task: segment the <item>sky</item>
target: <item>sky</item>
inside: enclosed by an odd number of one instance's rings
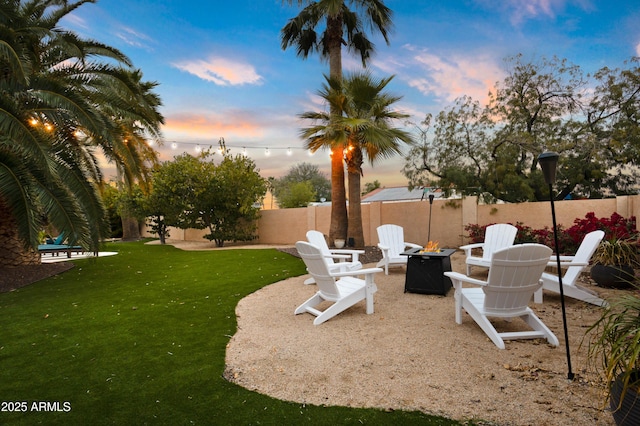
[[[298,117],[302,112],[326,109],[317,95],[329,66],[315,54],[304,60],[296,56],[295,48],[281,49],[280,30],[301,8],[278,0],[100,0],[80,7],[61,22],[62,27],[122,50],[144,74],[144,80],[158,82],[156,92],[162,100],[161,112],[165,118],[162,145],[155,145],[163,161],[185,152],[193,154],[212,145],[215,150],[221,137],[233,153],[244,153],[254,160],[263,177],[282,177],[292,167],[303,162],[314,164],[329,178],[330,174],[329,151],[319,151],[311,155],[298,135],[301,128],[310,125]],[[385,0],[385,4],[393,11],[393,28],[389,36],[389,46],[379,35],[371,35],[377,50],[367,68],[377,78],[395,76],[387,88],[389,92],[402,97],[394,109],[410,115],[409,122],[420,123],[428,112],[434,115],[453,104],[456,98],[467,95],[484,105],[492,88],[506,76],[505,57],[521,54],[526,62],[557,56],[581,67],[584,72],[592,72],[603,67],[615,68],[624,67],[624,61],[640,55],[640,0]],[[405,160],[399,156],[365,165],[362,183],[379,181],[383,187],[407,186],[407,179],[400,173]],[[343,50],[343,68],[346,73],[361,71],[361,62]]]

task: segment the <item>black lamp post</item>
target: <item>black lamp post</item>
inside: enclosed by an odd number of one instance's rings
[[[428,235],[428,242],[430,242],[431,241],[430,236],[431,222],[432,210],[432,206],[434,198],[434,194],[429,194],[429,197],[428,195],[430,205],[429,210],[429,216]]]
[[[552,186],[556,178],[556,171],[559,155],[554,152],[546,152],[538,155],[538,160],[543,172],[545,181],[549,187],[549,192],[551,207],[555,246],[559,286],[560,287],[561,305],[565,340],[568,369],[568,379],[573,381],[574,377],[571,365],[570,352],[568,334],[566,315],[562,276],[558,238],[554,202],[553,190]]]

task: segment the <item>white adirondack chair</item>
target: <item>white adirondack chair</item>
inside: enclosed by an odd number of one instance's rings
[[[410,248],[422,248],[422,246],[412,243],[404,242],[404,232],[402,227],[392,224],[387,224],[377,227],[377,232],[379,241],[378,246],[381,249],[383,257],[376,266],[380,267],[384,266],[385,274],[388,275],[388,270],[390,266],[401,266],[407,264],[408,256],[399,254]]]
[[[298,252],[304,261],[309,272],[313,277],[319,289],[312,297],[295,309],[294,314],[308,312],[317,317],[312,324],[318,325],[340,313],[362,300],[366,300],[366,313],[371,315],[374,311],[374,305],[373,294],[378,290],[374,281],[374,274],[383,271],[379,268],[372,268],[341,272],[330,272],[321,249],[314,245],[304,241],[297,241],[296,246]],[[325,301],[334,302],[323,311],[316,309],[317,306]],[[356,275],[364,275],[364,279],[357,278]]]
[[[566,296],[599,306],[604,307],[608,306],[607,302],[599,297],[594,291],[585,288],[578,285],[577,282],[581,273],[588,265],[591,258],[606,233],[600,230],[596,230],[589,233],[585,236],[574,256],[560,256],[561,264],[561,268],[567,268],[562,277],[563,293]],[[534,303],[543,303],[543,289],[560,294],[559,280],[558,275],[546,272],[542,273],[543,287],[534,294]],[[549,266],[557,267],[557,263],[556,254],[550,257]]]
[[[546,338],[549,343],[555,346],[559,345],[558,339],[528,306],[534,292],[542,286],[541,275],[549,260],[552,250],[544,245],[536,244],[521,244],[501,249],[493,253],[487,281],[478,280],[456,272],[444,272],[450,277],[455,288],[455,319],[458,324],[462,324],[462,308],[469,314],[493,342],[500,350],[505,348],[504,340]],[[533,331],[498,332],[488,317],[495,317],[508,319],[520,317]],[[482,287],[463,288],[462,283],[474,284]]]
[[[341,272],[357,270],[362,268],[362,264],[359,260],[359,255],[365,253],[364,250],[340,249],[330,249],[327,244],[324,235],[320,232],[315,230],[311,230],[306,233],[306,235],[308,242],[320,248],[328,267],[331,272]],[[312,284],[316,281],[311,277],[303,282],[305,284]]]
[[[510,224],[495,224],[486,227],[485,233],[484,242],[480,243],[475,243],[462,246],[459,248],[465,251],[466,259],[466,270],[467,276],[471,274],[471,265],[489,268],[491,260],[492,253],[499,249],[513,245],[517,234],[517,228]],[[478,248],[482,249],[482,257],[472,255],[472,250]]]

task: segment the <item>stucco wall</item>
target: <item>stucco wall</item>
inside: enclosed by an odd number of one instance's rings
[[[460,200],[434,200],[431,210],[431,241],[438,241],[441,247],[457,247],[468,242],[464,237],[464,226],[468,224],[513,223],[519,222],[534,229],[552,226],[550,202],[486,205],[478,205],[476,197],[467,197]],[[331,210],[330,206],[314,206],[305,208],[269,210],[262,211],[258,226],[258,238],[255,242],[262,244],[292,245],[299,240],[304,240],[307,230],[315,229],[328,236]],[[428,240],[430,206],[428,201],[409,201],[384,203],[378,202],[362,205],[363,228],[366,246],[378,244],[376,229],[379,225],[391,223],[403,226],[405,234],[405,240],[419,244],[426,244]],[[589,212],[594,212],[597,217],[609,217],[614,211],[625,217],[638,216],[640,212],[640,196],[627,196],[598,200],[576,200],[555,202],[557,223],[570,228],[576,218],[583,218]],[[206,231],[196,230],[180,230],[176,229],[171,231],[171,239],[201,240]]]

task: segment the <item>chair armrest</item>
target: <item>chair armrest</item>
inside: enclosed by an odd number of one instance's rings
[[[483,248],[484,244],[485,243],[471,243],[473,244],[469,244],[458,247],[463,250],[471,249],[476,248]]]
[[[578,266],[588,266],[589,264],[588,262],[584,262],[566,261],[562,261],[562,256],[560,264],[561,268],[563,267]],[[552,267],[557,267],[557,260],[554,258],[547,263],[547,266]]]
[[[380,243],[378,243],[378,248],[382,251],[383,257],[384,258],[388,257],[389,255],[389,253],[390,247]]]
[[[365,252],[364,250],[360,250],[340,249],[332,249],[330,250],[332,253],[341,254],[350,254],[348,255],[355,254],[364,254]]]
[[[559,256],[561,261],[566,262],[570,262],[574,260],[575,256],[566,256],[563,255]],[[551,255],[550,258],[551,261],[556,261],[557,257],[556,255]]]
[[[405,247],[416,248],[423,248],[422,246],[417,244],[408,242],[404,242]]]
[[[337,254],[330,254],[328,255],[324,255],[323,257],[334,259],[345,260],[350,258],[351,257],[347,255]]]
[[[359,256],[360,254],[364,254],[365,252],[364,250],[346,249],[331,249],[330,252],[339,255],[347,255],[347,257],[351,257],[352,261],[354,262],[358,262],[359,260]]]
[[[444,272],[444,274],[453,280],[461,283],[462,282],[482,286],[486,286],[488,282],[480,280],[479,280],[457,272],[447,271],[449,272]]]
[[[385,271],[381,268],[367,268],[365,269],[360,269],[351,271],[333,272],[329,274],[333,277],[359,276],[360,275],[369,275]]]
[[[464,254],[468,257],[472,255],[471,254],[472,249],[476,249],[477,248],[483,249],[484,243],[471,243],[473,244],[463,245],[458,248],[462,250],[466,253]]]

